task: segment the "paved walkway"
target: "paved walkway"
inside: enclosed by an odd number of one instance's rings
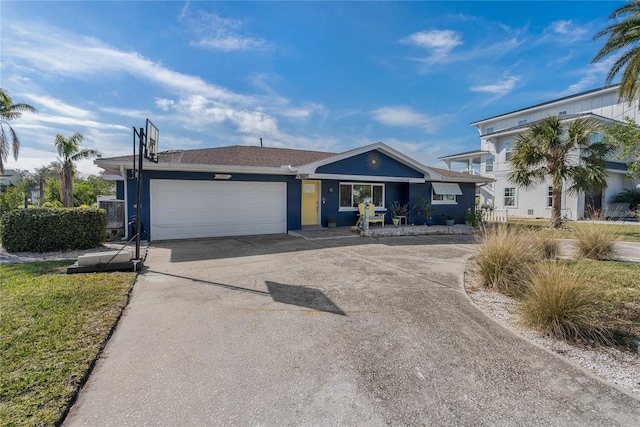
[[[502,328],[472,304],[463,289],[464,264],[476,248],[472,236],[431,236],[314,240],[279,235],[151,244],[147,260],[148,271],[140,276],[126,312],[64,425],[116,426],[149,424],[190,426],[213,425],[318,425],[384,426],[389,425],[637,425],[640,418],[640,400]]]

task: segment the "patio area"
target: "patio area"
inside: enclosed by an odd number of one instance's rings
[[[361,229],[357,232],[351,231],[352,227],[337,227],[333,228],[321,227],[303,228],[303,230],[293,231],[289,231],[289,235],[302,238],[308,240],[317,240],[343,238],[376,237],[401,236],[432,235],[465,235],[473,234],[473,229],[465,224],[456,224],[452,226],[440,225],[427,226],[421,225],[404,225],[400,226],[386,225],[385,227],[379,226],[370,226],[368,232]]]

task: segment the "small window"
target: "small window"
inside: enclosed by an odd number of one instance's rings
[[[485,164],[485,172],[493,172],[494,168],[494,159],[492,158],[487,158]]]
[[[560,116],[565,116],[567,113],[567,111],[565,110],[561,111],[557,114]]]
[[[454,183],[432,183],[432,204],[457,204],[457,195],[462,195],[462,192],[458,184]]]
[[[552,207],[553,201],[553,187],[551,186],[548,187],[547,203],[547,207]]]
[[[593,143],[600,143],[603,141],[604,135],[605,134],[599,133],[592,133],[590,137],[590,142]]]
[[[519,120],[518,123],[518,125],[522,125],[527,124],[528,120],[527,122],[527,119],[522,119],[524,120]]]
[[[490,134],[494,133],[494,128],[493,126],[491,127],[487,127],[486,130],[486,134]]]
[[[384,184],[354,183],[340,183],[340,208],[357,208],[358,204],[363,202],[368,198],[377,207],[384,208]]]
[[[504,206],[507,207],[515,207],[516,205],[516,191],[515,187],[508,187],[504,189]]]
[[[512,142],[508,142],[505,146],[505,159],[506,161],[510,160],[510,159],[512,155],[513,144]]]

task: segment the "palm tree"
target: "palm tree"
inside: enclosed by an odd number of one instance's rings
[[[605,142],[591,142],[591,137],[598,129],[597,123],[590,119],[578,118],[570,122],[566,130],[559,116],[551,116],[531,124],[528,130],[517,137],[510,161],[514,169],[508,178],[510,182],[526,189],[534,187],[550,176],[552,183],[552,213],[549,228],[557,228],[562,224],[561,215],[562,190],[565,180],[569,185],[568,192],[596,192],[606,188],[606,157],[613,152],[613,147]]]
[[[639,88],[638,81],[640,73],[640,1],[635,0],[621,6],[610,14],[609,19],[616,21],[599,32],[594,36],[594,41],[605,36],[609,37],[591,62],[594,63],[625,48],[626,50],[613,64],[606,78],[606,84],[610,84],[618,73],[624,68],[618,94],[620,99],[625,98],[630,102],[637,97]]]
[[[57,135],[55,144],[62,164],[60,175],[60,197],[62,202],[65,207],[73,207],[74,202],[73,195],[73,182],[76,170],[75,166],[75,162],[82,159],[87,159],[99,156],[100,153],[96,150],[81,147],[83,136],[81,132],[75,132],[71,137],[66,138],[59,134]]]
[[[4,174],[4,165],[7,161],[11,144],[14,158],[17,161],[20,146],[20,142],[16,133],[8,122],[20,117],[23,111],[35,112],[37,111],[33,106],[22,103],[14,104],[11,98],[4,89],[0,88],[0,174]],[[5,124],[8,129],[10,136],[5,130]]]

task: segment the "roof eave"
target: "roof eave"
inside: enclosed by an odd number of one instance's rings
[[[222,173],[234,173],[278,175],[297,175],[297,169],[289,166],[274,167],[254,166],[222,165],[173,163],[145,163],[142,170],[167,171],[207,172]],[[97,160],[93,162],[98,166],[106,170],[113,170],[112,167],[119,167],[124,164],[126,169],[131,169],[131,161],[113,161]]]

